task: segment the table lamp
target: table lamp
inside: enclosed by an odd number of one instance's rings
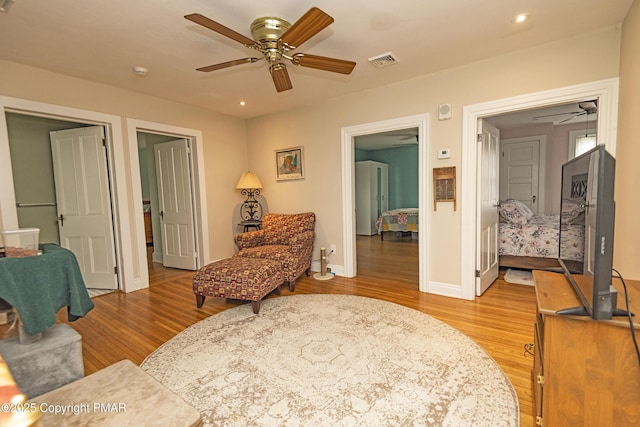
[[[242,174],[236,186],[236,189],[240,189],[242,194],[247,196],[246,200],[243,203],[240,208],[240,212],[242,221],[260,221],[262,217],[262,207],[255,197],[260,194],[260,191],[263,187],[261,182],[257,175],[250,171],[249,171]]]

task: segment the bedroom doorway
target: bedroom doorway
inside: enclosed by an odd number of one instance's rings
[[[182,194],[186,204],[187,198],[191,204],[193,227],[193,243],[196,269],[210,261],[209,238],[206,201],[206,187],[204,175],[203,142],[202,132],[198,130],[132,119],[127,119],[128,140],[138,142],[130,145],[131,175],[137,177],[140,184],[132,187],[132,195],[134,202],[133,212],[139,232],[136,241],[139,251],[143,255],[146,268],[140,272],[148,280],[148,275],[154,263],[163,263],[163,241],[160,226],[161,220],[160,215],[154,147],[155,145],[177,140],[186,141],[188,146],[186,153],[188,167],[184,167],[183,180],[188,180],[192,188]]]
[[[476,298],[477,270],[476,260],[479,249],[480,236],[477,225],[479,202],[476,192],[479,182],[477,163],[479,158],[479,151],[477,143],[478,123],[480,119],[489,118],[519,111],[577,102],[596,100],[598,105],[597,135],[599,143],[605,145],[608,151],[615,156],[615,145],[617,118],[617,106],[619,79],[615,78],[566,87],[478,104],[463,107],[463,131],[462,150],[463,156],[462,201],[461,284],[460,298],[472,300]]]
[[[428,115],[424,114],[348,127],[342,129],[342,162],[343,228],[344,268],[343,276],[348,277],[355,277],[357,272],[356,227],[355,202],[355,172],[356,150],[356,138],[367,135],[391,132],[403,133],[408,129],[417,129],[418,161],[418,209],[426,215],[419,215],[419,223],[420,237],[418,241],[419,287],[422,292],[428,292],[427,256],[428,244],[428,232],[427,228],[429,212],[425,204],[428,199],[428,186],[422,184],[429,181],[425,179],[428,168],[427,149],[428,145],[427,134]]]

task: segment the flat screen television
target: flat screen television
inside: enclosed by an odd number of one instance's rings
[[[583,305],[558,311],[559,314],[580,315],[589,316],[596,320],[609,320],[615,315],[628,315],[623,311],[617,309],[617,291],[612,285],[612,275],[615,204],[614,198],[615,160],[601,145],[565,163],[562,167],[561,207],[559,245],[559,262],[567,279]]]

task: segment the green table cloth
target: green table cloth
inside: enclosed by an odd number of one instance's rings
[[[0,297],[13,306],[18,313],[26,331],[31,335],[35,335],[48,329],[56,323],[56,313],[63,307],[67,307],[68,321],[73,321],[86,315],[94,306],[88,293],[75,256],[72,252],[55,244],[41,244],[42,255],[20,258],[0,258]]]

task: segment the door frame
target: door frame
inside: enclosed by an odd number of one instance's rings
[[[192,198],[193,206],[195,242],[197,253],[196,267],[198,268],[210,262],[208,215],[206,200],[206,187],[202,131],[160,123],[127,118],[126,124],[129,143],[130,173],[133,179],[139,180],[140,170],[137,137],[138,132],[164,135],[188,140],[190,149],[189,153],[191,166],[190,170],[192,183]],[[135,220],[136,236],[135,244],[142,269],[139,274],[145,277],[148,284],[148,269],[142,195],[141,185],[133,185],[131,190],[133,201],[133,212]]]
[[[144,287],[140,277],[136,272],[139,267],[128,261],[133,259],[130,247],[123,236],[130,236],[129,222],[125,219],[129,216],[124,152],[123,147],[121,118],[114,115],[44,103],[11,97],[0,96],[0,162],[0,179],[11,191],[0,191],[0,226],[9,229],[18,228],[18,221],[10,152],[8,131],[5,112],[10,112],[30,116],[35,116],[104,127],[109,159],[109,179],[113,210],[114,241],[118,271],[118,281],[121,290],[128,292],[148,286],[148,279]]]
[[[463,107],[462,145],[461,198],[461,274],[460,299],[475,300],[476,243],[477,239],[476,216],[478,200],[476,196],[477,174],[476,162],[478,154],[477,145],[477,124],[479,119],[520,110],[598,98],[598,112],[597,133],[600,143],[605,145],[608,152],[615,156],[617,128],[619,77],[602,80],[495,100]]]
[[[430,221],[431,213],[427,205],[430,195],[430,187],[427,172],[429,168],[428,153],[429,142],[428,135],[429,114],[421,114],[410,116],[341,128],[342,172],[343,237],[344,259],[344,271],[342,275],[349,278],[355,277],[357,273],[356,262],[355,205],[355,137],[358,136],[411,128],[418,128],[418,158],[419,170],[418,174],[419,220],[419,237],[418,241],[419,255],[419,289],[423,292],[429,292],[428,257],[428,225]]]

